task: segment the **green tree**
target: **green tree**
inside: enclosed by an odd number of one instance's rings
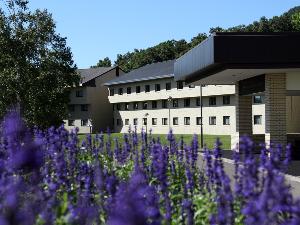
[[[292,15],[292,23],[295,30],[300,31],[300,12],[298,12]]]
[[[0,97],[0,119],[6,113],[9,108],[18,105],[22,115],[29,125],[35,125],[44,128],[54,125],[59,125],[67,115],[66,107],[69,100],[69,89],[79,82],[79,76],[76,72],[76,67],[72,59],[72,55],[70,49],[66,44],[66,39],[59,36],[55,31],[55,25],[51,15],[46,11],[37,10],[33,12],[29,11],[28,6],[28,1],[24,0],[1,0],[1,5],[0,14],[0,87],[1,92]]]
[[[91,68],[102,67],[110,67],[112,66],[111,59],[110,61],[109,57],[105,57],[102,61],[101,58],[95,66],[91,66]]]

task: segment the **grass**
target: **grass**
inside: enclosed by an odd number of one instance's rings
[[[204,135],[204,145],[205,143],[208,148],[213,148],[214,146],[214,144],[217,138],[219,138],[223,144],[222,147],[224,149],[231,149],[231,144],[230,135]],[[178,142],[182,136],[185,143],[190,144],[192,140],[193,136],[192,134],[175,134],[176,141]],[[167,145],[168,142],[166,136],[168,135],[164,134],[152,134],[152,137],[155,138],[160,138],[161,142],[163,145]],[[122,140],[124,134],[120,133],[112,133],[111,135],[112,139],[118,138],[116,139],[121,140]],[[85,139],[86,135],[84,134],[80,134],[78,135],[80,143]],[[199,145],[200,147],[200,135],[198,135]],[[107,135],[105,133],[104,140],[108,139],[107,138]],[[94,133],[93,136],[95,135]]]

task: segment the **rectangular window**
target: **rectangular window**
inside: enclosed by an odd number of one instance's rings
[[[145,92],[150,92],[150,85],[145,85]]]
[[[254,115],[254,125],[261,125],[262,123],[262,115]]]
[[[147,118],[143,118],[143,125],[147,125]]]
[[[129,123],[129,119],[125,119],[125,125],[127,125],[128,127]]]
[[[190,107],[190,100],[191,99],[188,98],[184,99],[184,107]]]
[[[160,85],[161,84],[155,84],[155,91],[157,92],[161,90]]]
[[[171,82],[167,82],[169,83],[166,83],[166,90],[171,90]]]
[[[200,98],[196,98],[196,106],[201,106],[201,103]]]
[[[176,108],[179,106],[178,101],[178,99],[173,99],[173,107]]]
[[[190,125],[190,117],[184,117],[184,125]]]
[[[195,88],[195,85],[194,84],[190,84],[189,87],[190,88]]]
[[[114,96],[114,89],[110,89],[110,96]]]
[[[216,97],[209,97],[209,105],[212,106],[216,105]]]
[[[210,118],[209,116],[209,125],[216,125],[216,117],[215,116],[211,116]]]
[[[125,110],[129,110],[129,103],[125,103]]]
[[[68,106],[68,111],[70,112],[74,112],[75,110],[75,105],[71,104],[69,105]]]
[[[118,93],[119,95],[123,95],[123,88],[119,88]]]
[[[157,118],[152,118],[152,125],[157,125]]]
[[[157,107],[157,101],[152,101],[152,109],[156,109]]]
[[[142,108],[145,109],[147,109],[148,103],[147,102],[143,102]]]
[[[224,96],[223,97],[223,105],[229,105],[230,103],[230,96],[228,95]]]
[[[183,89],[183,81],[178,81],[177,84],[177,89]]]
[[[82,105],[81,106],[81,111],[88,111],[88,105],[86,104]]]
[[[120,110],[121,109],[121,105],[118,103],[116,106],[117,110]]]
[[[75,120],[68,120],[68,126],[75,126]]]
[[[127,94],[131,94],[131,87],[127,87]]]
[[[121,119],[117,119],[116,122],[117,126],[120,126],[121,124]]]
[[[201,125],[202,121],[201,117],[196,117],[196,125]]]
[[[253,96],[253,103],[257,104],[261,104],[262,102],[262,96]]]
[[[230,116],[223,116],[223,125],[230,125]]]
[[[140,90],[140,86],[136,86],[136,93],[140,93],[141,89]]]
[[[162,108],[168,108],[168,104],[167,100],[162,100]]]
[[[76,97],[83,97],[83,90],[77,90],[76,93]]]
[[[168,118],[162,118],[162,125],[168,125]]]
[[[178,121],[178,117],[173,117],[173,125],[178,125],[179,124]]]
[[[135,118],[133,119],[133,123],[135,126],[138,125],[138,120],[139,119]]]
[[[82,119],[81,122],[81,126],[88,126],[88,119]]]
[[[133,102],[133,107],[136,111],[139,107],[139,103],[137,102],[136,102],[134,104]]]

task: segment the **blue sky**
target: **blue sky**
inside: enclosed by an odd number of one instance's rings
[[[87,68],[97,63],[98,60],[107,56],[115,60],[118,53],[123,54],[136,48],[138,49],[152,46],[166,40],[173,39],[184,39],[189,40],[201,32],[208,32],[210,27],[220,26],[225,28],[241,24],[247,24],[259,19],[262,16],[270,17],[281,14],[291,8],[300,4],[300,0],[186,0],[182,1],[176,0],[95,0],[30,0],[30,8],[34,9],[39,8],[46,8],[52,15],[57,24],[57,30],[62,36],[67,37],[67,43],[71,47],[74,57],[76,63],[79,68]]]

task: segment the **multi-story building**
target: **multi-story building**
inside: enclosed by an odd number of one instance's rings
[[[112,127],[113,116],[112,113],[112,106],[108,100],[108,92],[107,88],[102,84],[117,77],[124,72],[117,67],[104,67],[85,69],[79,69],[78,71],[81,77],[80,86],[72,88],[70,93],[69,112],[69,118],[64,121],[66,129],[70,130],[79,127],[79,133],[99,132],[101,130],[105,131],[108,127]]]
[[[142,129],[152,130],[153,133],[167,133],[171,127],[173,132],[179,134],[187,134],[200,133],[201,117],[201,113],[200,86],[188,85],[182,82],[175,82],[174,77],[174,60],[158,63],[150,64],[123,75],[104,84],[109,87],[109,102],[113,104],[114,131],[126,133],[131,125],[132,130],[136,125],[138,132]],[[236,106],[235,85],[208,85],[202,87],[203,117],[203,133],[208,134],[225,135],[230,135],[235,130],[236,122],[235,114]],[[264,98],[261,96],[254,96],[253,113],[253,132],[258,134],[264,131]]]

